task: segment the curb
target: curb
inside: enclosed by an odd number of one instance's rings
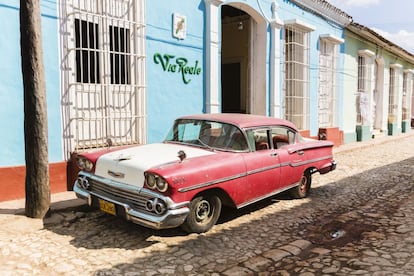
[[[364,141],[359,142],[355,142],[347,144],[340,145],[339,147],[334,147],[333,152],[336,153],[342,153],[351,151],[358,150],[368,147],[384,144],[407,138],[412,137],[414,138],[414,130],[409,131],[411,132],[401,134],[396,136],[389,136],[385,134],[379,137]]]
[[[87,204],[84,200],[77,198],[73,191],[69,191],[65,192],[51,194],[51,198],[50,211],[53,212],[67,210],[81,206]],[[19,199],[17,200],[0,202],[0,214],[17,215],[24,215],[25,211],[25,199]]]

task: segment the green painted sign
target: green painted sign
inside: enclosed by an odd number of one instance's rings
[[[191,82],[191,76],[200,75],[202,71],[199,66],[199,62],[200,61],[196,60],[193,66],[190,66],[187,59],[183,57],[175,57],[174,55],[166,54],[163,55],[159,53],[155,53],[153,57],[154,64],[160,64],[164,72],[177,73],[181,75],[184,84],[187,84]]]

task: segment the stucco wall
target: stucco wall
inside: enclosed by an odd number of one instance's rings
[[[355,142],[357,138],[355,133],[356,125],[356,95],[358,91],[358,51],[363,50],[369,50],[375,55],[372,57],[374,64],[371,74],[372,82],[372,88],[371,86],[373,106],[372,112],[375,116],[370,127],[387,134],[388,120],[389,90],[390,92],[390,67],[394,64],[402,65],[399,71],[398,85],[399,89],[396,91],[398,100],[398,117],[396,125],[397,132],[401,132],[402,89],[403,85],[403,71],[412,68],[412,65],[398,57],[394,54],[383,48],[367,40],[352,32],[347,31],[346,35],[344,68],[343,73],[344,80],[343,84],[344,90],[343,106],[344,114],[344,143]],[[376,81],[378,77],[380,80],[376,87]],[[412,89],[411,85],[408,89]]]
[[[310,132],[311,136],[317,135],[319,128],[318,123],[319,71],[319,40],[321,35],[327,34],[344,39],[344,32],[342,27],[332,22],[328,22],[323,18],[312,13],[306,11],[292,3],[285,1],[278,1],[280,6],[279,13],[281,20],[286,21],[284,20],[296,19],[301,21],[314,27],[316,29],[310,33],[310,74],[309,78],[310,84],[309,94],[310,98]],[[337,86],[337,105],[335,109],[338,117],[337,120],[338,126],[341,130],[343,126],[343,108],[341,104],[344,91],[342,84],[343,79],[340,75]],[[344,48],[340,46],[340,54],[338,68],[342,68],[344,60],[343,53]],[[283,83],[281,83],[281,89],[283,89]],[[283,71],[281,78],[283,81]],[[283,46],[281,50],[283,51]]]
[[[203,113],[205,93],[204,88],[204,36],[204,1],[188,1],[183,4],[181,0],[163,1],[146,1],[146,39],[147,61],[147,111],[148,143],[156,142],[164,139],[174,119],[181,115],[196,113]],[[173,12],[186,16],[186,38],[182,40],[176,39],[172,35]],[[188,61],[187,66],[201,68],[201,72],[197,74],[186,74],[185,79],[190,82],[185,84],[180,70],[177,65],[177,58],[184,58]],[[171,55],[169,65],[175,66],[175,70],[171,67],[165,71],[160,63],[156,64],[154,60],[154,54]]]
[[[8,166],[21,165],[25,163],[24,148],[24,120],[23,97],[23,88],[21,71],[20,42],[19,1],[13,0],[2,0],[0,4],[0,26],[2,26],[2,31],[0,34],[0,77],[0,101],[2,105],[0,109],[0,134],[2,146],[0,148],[0,166]],[[48,113],[49,143],[49,162],[62,161],[62,134],[61,127],[59,74],[58,51],[56,1],[41,1],[42,24],[43,45],[46,82],[46,86]]]
[[[357,118],[356,99],[357,87],[358,67],[358,63],[356,54],[358,47],[355,40],[346,37],[346,41],[344,47],[345,52],[344,57],[344,69],[342,73],[344,81],[343,82],[343,89],[344,93],[342,105],[343,105],[344,115],[343,129],[344,133],[344,143],[355,142],[357,138],[356,135],[356,122]]]
[[[162,5],[160,1],[147,1],[146,11],[147,53],[147,109],[148,143],[162,140],[173,119],[178,116],[183,114],[204,112],[205,88],[204,73],[206,69],[203,65],[205,36],[204,27],[205,22],[204,1],[187,2],[184,6],[181,1],[175,0]],[[343,38],[343,31],[341,27],[320,17],[306,11],[292,3],[285,1],[278,1],[279,5],[278,13],[281,20],[297,19],[311,25],[315,28],[310,37],[310,87],[309,91],[310,101],[310,127],[311,135],[318,135],[318,90],[319,68],[319,38],[321,34],[329,34],[339,38]],[[156,53],[173,55],[175,57],[186,57],[191,66],[197,59],[203,71],[201,75],[193,77],[189,84],[184,84],[177,73],[165,72],[160,65],[155,63],[153,58]],[[183,40],[178,40],[172,37],[172,16],[174,12],[187,16],[187,37]],[[257,6],[257,1],[248,1],[240,3],[245,6],[249,6],[256,13],[260,14],[267,19],[271,19],[271,12],[270,3],[263,3],[261,7]],[[338,125],[341,129],[343,124],[342,109],[342,87],[340,78],[338,85],[337,98],[337,107]],[[269,102],[269,84],[266,88],[266,101]],[[267,66],[269,63],[270,54],[268,50],[266,54]],[[283,81],[281,81],[279,89],[283,92]],[[267,82],[269,82],[269,71],[267,70]],[[280,55],[283,61],[283,46]],[[281,70],[281,79],[283,80],[283,70]],[[267,34],[268,39],[270,35],[269,28]],[[341,55],[340,64],[344,60]],[[269,43],[266,49],[270,49]],[[282,97],[279,102],[282,104]],[[237,6],[235,2],[231,4]],[[343,65],[339,64],[339,69]]]

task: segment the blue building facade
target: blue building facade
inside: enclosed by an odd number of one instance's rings
[[[25,163],[24,148],[24,129],[23,122],[24,118],[23,87],[21,68],[20,38],[19,5],[18,1],[10,0],[0,0],[0,23],[3,28],[0,41],[1,70],[0,101],[2,104],[0,111],[0,120],[1,138],[4,146],[0,148],[0,167],[21,165]],[[61,125],[60,102],[59,65],[59,58],[58,51],[59,47],[58,32],[58,21],[56,5],[47,1],[42,1],[41,7],[42,11],[42,25],[44,52],[45,73],[47,89],[48,120],[49,128],[49,140],[52,141],[49,146],[50,156],[50,161],[55,162],[62,161]]]
[[[107,146],[109,138],[114,145],[139,144],[162,141],[176,116],[195,113],[236,112],[258,114],[289,119],[295,123],[305,136],[318,137],[321,129],[335,129],[339,134],[343,124],[342,86],[343,48],[345,27],[352,21],[349,16],[322,0],[283,1],[257,0],[230,1],[212,0],[186,1],[134,0],[102,1],[42,0],[41,5],[44,61],[46,72],[49,136],[49,161],[54,168],[51,178],[52,190],[60,191],[72,182],[70,163],[75,153]],[[0,96],[3,106],[0,110],[0,125],[4,146],[0,148],[0,177],[20,171],[10,185],[23,187],[24,164],[23,93],[20,64],[19,7],[15,0],[0,0],[0,20],[4,29],[0,43],[3,72],[1,76]]]
[[[146,86],[148,142],[155,142],[163,139],[166,130],[175,117],[183,114],[209,112],[239,112],[281,117],[294,121],[307,136],[317,137],[320,127],[340,127],[343,121],[341,100],[343,95],[340,72],[343,62],[342,48],[345,26],[350,23],[350,17],[331,6],[324,1],[198,1],[184,5],[177,1],[171,1],[166,5],[156,1],[146,2],[147,88]],[[176,65],[178,59],[183,58],[188,62],[187,66],[200,68],[199,74],[188,75],[192,82],[184,81],[178,64],[177,72],[171,72],[170,68],[163,68],[160,55]],[[184,19],[185,29],[181,37],[174,36],[174,21],[177,16]],[[324,103],[319,100],[326,96],[330,97]],[[325,86],[321,87],[321,79]]]

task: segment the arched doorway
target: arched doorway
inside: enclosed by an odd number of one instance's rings
[[[222,112],[261,114],[265,115],[267,110],[266,83],[266,24],[263,18],[254,10],[251,7],[238,4],[232,4],[235,6],[223,5],[221,9],[222,34],[221,39],[221,100]]]

